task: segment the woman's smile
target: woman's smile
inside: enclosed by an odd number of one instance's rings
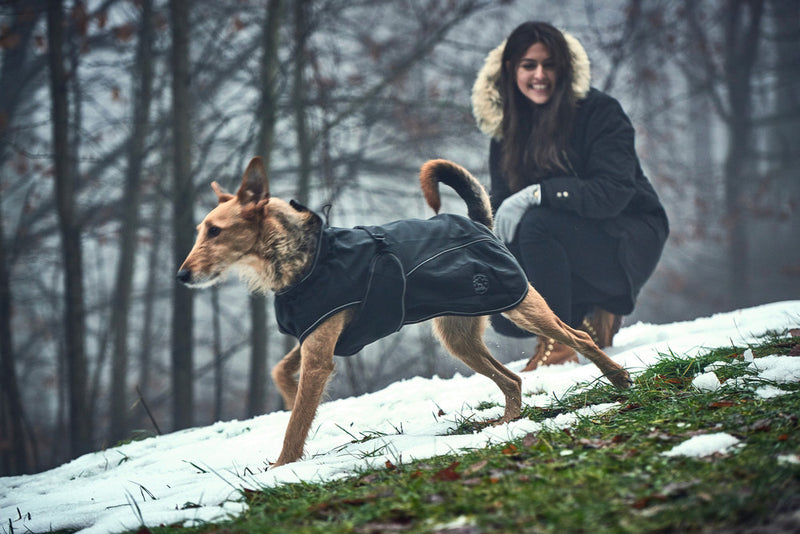
[[[516,71],[516,79],[517,87],[523,95],[534,103],[539,105],[547,103],[552,95],[555,88],[556,80],[555,66],[551,59],[548,49],[541,43],[534,43],[526,52],[520,61]]]

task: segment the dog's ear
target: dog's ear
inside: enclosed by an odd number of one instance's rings
[[[243,176],[242,182],[237,194],[240,204],[244,205],[251,203],[268,202],[270,197],[268,180],[262,159],[259,157],[254,157],[250,162]]]
[[[223,190],[216,181],[211,183],[212,190],[213,189],[217,196],[220,204],[228,201],[235,197],[233,195],[228,193]]]

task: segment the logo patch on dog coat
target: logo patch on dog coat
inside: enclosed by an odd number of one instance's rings
[[[476,274],[473,278],[473,287],[476,294],[481,295],[485,294],[489,289],[489,281],[488,277],[482,274]]]

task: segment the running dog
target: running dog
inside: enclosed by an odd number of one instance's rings
[[[491,233],[492,216],[488,195],[478,181],[465,169],[447,160],[430,160],[421,167],[420,182],[426,202],[438,214],[440,207],[439,182],[452,187],[467,204],[469,218],[441,213],[426,221],[409,219],[378,226],[345,229],[326,226],[319,215],[301,205],[270,196],[268,179],[260,157],[251,159],[236,195],[224,192],[216,182],[211,185],[220,202],[197,227],[197,240],[176,276],[180,282],[197,289],[215,284],[230,270],[237,270],[252,292],[275,292],[276,319],[282,332],[293,334],[300,342],[274,368],[271,375],[291,413],[281,452],[273,467],[299,460],[325,386],[334,368],[334,355],[348,355],[407,324],[433,319],[434,330],[445,349],[475,371],[493,380],[505,396],[505,411],[496,424],[512,421],[521,414],[521,379],[493,357],[482,339],[487,315],[501,312],[523,329],[562,342],[589,358],[616,387],[628,388],[631,383],[628,373],[601,351],[587,333],[569,327],[558,318],[531,285],[507,248]]]

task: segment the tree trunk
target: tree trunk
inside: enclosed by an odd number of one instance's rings
[[[297,163],[298,167],[295,194],[295,200],[301,204],[308,205],[310,198],[311,156],[314,142],[310,137],[308,130],[307,115],[307,108],[308,88],[305,78],[308,51],[307,47],[308,37],[311,30],[309,22],[312,0],[296,0],[293,4],[293,18],[294,60],[292,84],[292,106],[295,122]],[[292,336],[284,336],[284,352],[288,353],[297,342]]]
[[[215,285],[210,292],[211,296],[212,314],[212,346],[214,361],[214,395],[213,422],[221,421],[223,416],[223,399],[224,377],[224,361],[222,352],[220,319],[219,288]]]
[[[5,447],[0,448],[0,475],[15,475],[25,473],[30,467],[26,451],[24,432],[24,412],[15,369],[11,322],[11,290],[9,273],[6,268],[7,263],[6,259],[2,212],[0,210],[0,432],[8,442]]]
[[[691,168],[695,178],[696,190],[692,194],[698,199],[695,203],[698,211],[696,215],[696,224],[699,230],[706,232],[714,227],[719,213],[712,210],[719,204],[719,185],[714,178],[713,141],[712,121],[708,119],[708,110],[712,104],[707,93],[706,82],[698,77],[688,77],[690,99],[688,109],[691,128],[690,150],[692,151]],[[701,46],[695,46],[688,49],[688,64],[696,66],[703,65],[704,61],[703,54],[707,53]],[[691,20],[696,21],[698,17],[695,13],[699,5],[693,0],[685,0],[684,8]],[[709,239],[710,235],[703,235],[702,238]]]
[[[800,286],[800,247],[786,244],[799,243],[797,230],[800,226],[800,181],[797,176],[800,165],[797,136],[800,131],[800,71],[797,67],[800,62],[800,3],[795,0],[769,0],[764,24],[770,37],[765,36],[762,57],[771,58],[774,63],[775,75],[770,109],[767,113],[766,144],[767,161],[766,170],[758,200],[760,220],[750,227],[754,260],[753,269],[760,274],[753,279],[754,287],[759,302],[780,300],[797,293]]]
[[[263,31],[263,51],[261,69],[261,77],[262,95],[260,116],[261,120],[258,145],[256,151],[262,157],[266,171],[270,175],[275,124],[277,113],[277,77],[279,61],[278,57],[280,29],[283,11],[283,0],[269,0],[267,7],[266,19]],[[265,412],[268,408],[267,381],[266,370],[268,362],[268,322],[267,299],[260,295],[252,295],[250,299],[251,321],[251,364],[247,416],[254,416]]]
[[[191,172],[190,107],[189,0],[170,0],[169,4],[172,26],[172,91],[174,151],[172,200],[173,206],[174,265],[180,265],[188,254],[194,241],[194,225],[193,216],[194,196]],[[193,425],[193,297],[191,291],[175,280],[173,285],[172,351],[173,423],[175,429],[187,428]]]
[[[64,41],[62,0],[54,0],[48,3],[47,20],[52,107],[54,161],[56,185],[55,189],[57,209],[59,218],[64,266],[65,310],[65,341],[69,403],[70,453],[73,457],[86,453],[91,449],[91,428],[86,399],[87,367],[85,348],[82,253],[81,248],[81,232],[75,206],[75,176],[70,172],[68,132],[67,76],[64,68],[63,45]]]
[[[772,0],[772,14],[775,25],[776,42],[777,74],[775,106],[772,115],[778,119],[773,128],[771,145],[776,153],[773,166],[779,169],[794,169],[800,159],[800,153],[797,149],[797,133],[800,129],[800,72],[797,67],[800,61],[800,4],[795,0]],[[796,178],[796,173],[785,173],[791,176],[785,184],[796,192],[800,183]]]
[[[310,28],[308,23],[311,10],[311,0],[295,0],[294,5],[294,37],[295,45],[293,79],[292,102],[295,117],[296,141],[298,160],[298,173],[296,194],[298,203],[306,205],[309,201],[312,143],[309,137],[307,121],[307,92],[308,87],[305,80],[305,71],[308,53],[307,45]]]
[[[164,231],[161,225],[165,224],[164,217],[163,202],[160,195],[156,195],[153,209],[154,215],[152,226],[151,243],[147,261],[147,279],[144,292],[142,338],[139,353],[139,375],[137,379],[140,391],[145,398],[149,392],[152,360],[155,312],[160,294],[158,281],[163,271],[159,261],[161,257],[163,249],[161,244]],[[167,174],[164,168],[163,176]],[[161,166],[166,167],[166,162]]]
[[[143,0],[141,24],[133,81],[134,91],[133,128],[129,145],[128,164],[123,196],[120,244],[120,251],[116,279],[116,298],[112,309],[111,330],[114,335],[111,372],[109,443],[115,443],[124,438],[128,431],[128,414],[127,385],[129,351],[128,342],[128,324],[138,235],[141,188],[142,162],[144,158],[152,91],[153,72],[152,51],[152,0]]]
[[[728,297],[730,306],[734,308],[750,305],[750,275],[748,267],[750,253],[747,235],[746,190],[748,182],[755,176],[752,147],[752,78],[758,52],[763,4],[761,0],[740,0],[730,3],[724,14],[725,56],[725,83],[729,102],[728,133],[728,147],[724,165],[725,183],[725,205],[727,209],[728,263],[730,269]]]
[[[25,435],[25,412],[19,388],[16,370],[12,326],[12,301],[10,259],[6,254],[5,233],[3,226],[2,202],[0,202],[0,433],[7,441],[7,446],[0,449],[0,475],[15,475],[28,472],[36,467],[28,452],[34,448]],[[21,16],[22,11],[16,8],[11,26],[18,30],[19,40],[17,46],[4,49],[0,69],[0,168],[5,163],[7,140],[7,129],[13,121],[18,103],[23,94],[24,78],[19,76],[27,60],[32,33],[41,13],[41,6],[37,5],[32,8],[33,17]],[[20,2],[14,2],[15,7],[19,8]]]

